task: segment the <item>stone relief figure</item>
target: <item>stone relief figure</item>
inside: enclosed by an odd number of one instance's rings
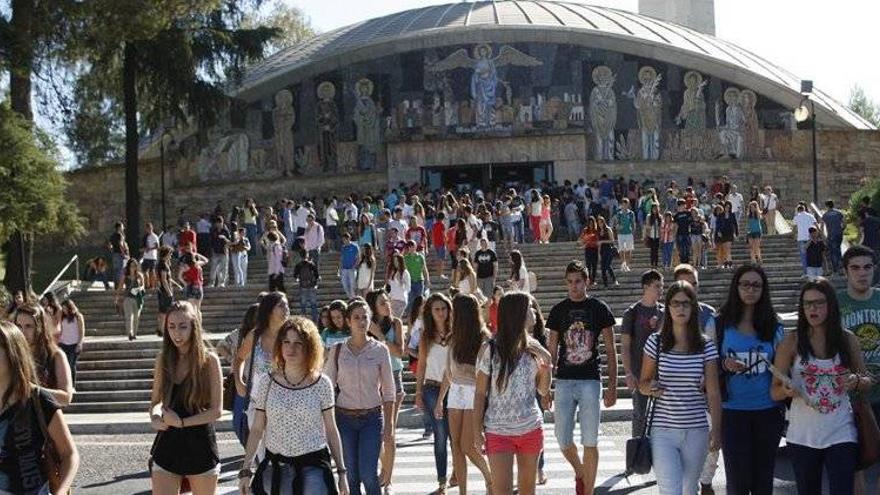
[[[458,103],[447,99],[444,103],[444,122],[446,127],[452,127],[457,126],[459,121],[458,116],[459,109],[458,107]]]
[[[445,112],[441,104],[441,96],[436,92],[433,96],[433,100],[431,110],[431,123],[432,127],[438,128],[443,127],[445,118]]]
[[[324,81],[318,85],[317,90],[318,102],[316,112],[316,121],[318,133],[318,160],[325,171],[335,171],[337,167],[337,136],[339,119],[337,106],[334,99],[336,92],[335,86],[330,81]]]
[[[740,101],[743,113],[744,156],[748,158],[758,157],[760,151],[759,134],[759,130],[760,126],[756,110],[757,96],[755,92],[749,89],[745,89],[740,92]]]
[[[723,148],[723,154],[738,159],[743,156],[743,137],[744,117],[741,102],[741,96],[740,91],[736,88],[731,87],[725,91],[723,97],[724,101],[727,106],[725,112],[725,120],[722,125],[720,121],[720,101],[716,106],[716,124],[719,130],[719,135]]]
[[[612,87],[616,77],[608,66],[598,66],[592,70],[592,79],[596,86],[591,91],[589,102],[589,111],[591,128],[595,136],[595,160],[614,160],[615,144],[614,131],[617,121],[617,101]]]
[[[532,104],[522,103],[519,106],[519,111],[517,117],[517,122],[524,125],[530,125],[533,119],[532,116]]]
[[[641,86],[636,94],[633,87],[627,94],[632,99],[637,112],[639,128],[641,132],[642,158],[646,160],[658,160],[660,156],[660,135],[662,104],[662,99],[658,89],[661,78],[653,67],[645,66],[638,71],[638,79]]]
[[[356,96],[356,102],[352,117],[356,127],[356,136],[358,148],[357,153],[357,166],[359,170],[371,170],[375,168],[377,155],[381,142],[381,117],[379,109],[372,99],[374,85],[369,79],[363,78],[355,84]]]
[[[528,67],[542,65],[541,61],[514,48],[506,45],[501,48],[498,55],[494,57],[490,46],[486,44],[480,44],[473,49],[473,59],[466,49],[460,49],[432,66],[431,71],[442,72],[458,68],[468,68],[473,69],[470,85],[470,92],[475,108],[475,121],[478,128],[493,128],[495,124],[495,115],[494,111],[497,87],[499,83],[497,68],[509,65],[526,66]]]
[[[459,122],[461,126],[466,127],[471,127],[474,123],[474,112],[472,108],[469,100],[464,100],[466,101],[461,102],[459,109]]]
[[[704,90],[707,83],[699,73],[694,71],[688,71],[684,77],[684,83],[686,88],[684,92],[682,105],[679,113],[676,119],[676,124],[680,125],[684,122],[684,129],[705,129],[706,125],[706,104]]]
[[[274,139],[274,146],[276,166],[281,170],[284,176],[289,176],[293,174],[294,168],[294,151],[293,128],[295,121],[295,110],[293,106],[293,97],[290,91],[285,89],[276,93],[274,98],[275,102],[275,107],[273,111]]]

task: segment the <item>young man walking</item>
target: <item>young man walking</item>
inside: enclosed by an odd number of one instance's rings
[[[871,404],[875,417],[880,418],[880,390],[876,378],[880,372],[880,290],[871,286],[876,269],[876,253],[866,246],[856,245],[845,251],[842,261],[844,273],[846,277],[846,288],[838,293],[838,297],[842,327],[852,332],[858,337],[869,377],[862,378],[872,380],[872,387],[865,397]],[[856,474],[856,493],[866,493],[864,470]]]
[[[636,223],[636,218],[635,214],[630,208],[630,204],[629,199],[623,198],[621,205],[621,210],[615,215],[614,219],[618,240],[618,246],[621,258],[621,271],[632,271],[630,266],[632,259],[632,255],[634,247],[634,230]]]
[[[581,262],[571,261],[565,269],[565,281],[568,291],[567,298],[554,306],[550,312],[546,327],[550,330],[548,344],[554,366],[556,382],[554,393],[544,405],[549,408],[551,400],[556,402],[556,436],[563,454],[575,472],[576,494],[592,495],[595,486],[599,457],[597,446],[600,415],[600,397],[604,398],[605,408],[613,407],[617,400],[617,362],[613,331],[615,319],[608,305],[602,301],[587,294],[588,273]],[[608,376],[613,378],[609,380],[607,389],[602,392],[599,350],[600,336],[604,341]],[[582,456],[580,456],[573,437],[575,417],[580,419]]]
[[[474,253],[473,257],[476,265],[477,279],[477,283],[480,290],[485,297],[491,298],[494,290],[496,277],[498,270],[498,260],[496,252],[490,248],[488,240],[484,238],[480,240],[480,249]]]
[[[300,291],[299,295],[302,315],[309,315],[314,323],[319,324],[318,315],[318,307],[317,288],[320,276],[317,266],[311,258],[311,251],[306,250],[303,259],[295,266],[293,275],[298,283]]]
[[[351,235],[346,231],[342,236],[343,245],[340,250],[340,262],[337,273],[340,278],[342,287],[348,300],[356,296],[356,287],[357,265],[360,253],[357,245],[351,242]]]
[[[641,275],[642,298],[633,304],[623,313],[621,329],[621,351],[626,380],[626,386],[631,391],[633,404],[632,433],[633,437],[642,434],[646,424],[646,413],[648,397],[641,394],[638,387],[641,373],[642,356],[645,344],[649,336],[658,330],[663,320],[664,308],[660,301],[663,297],[663,276],[658,270],[648,270]]]

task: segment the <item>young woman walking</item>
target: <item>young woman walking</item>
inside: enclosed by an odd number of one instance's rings
[[[596,218],[591,215],[587,221],[587,225],[581,232],[578,242],[580,246],[584,249],[584,254],[585,264],[588,270],[591,285],[596,287],[596,275],[598,266],[599,254],[599,235]]]
[[[242,432],[241,437],[247,438],[247,431],[252,423],[255,413],[255,406],[252,392],[259,382],[267,376],[272,366],[271,362],[272,350],[280,328],[284,321],[289,317],[290,313],[287,297],[283,293],[275,291],[267,294],[261,299],[258,306],[255,327],[241,341],[232,364],[232,370],[237,394],[244,398],[243,408],[244,413],[240,423],[236,424],[236,429]]]
[[[411,276],[406,268],[403,256],[398,252],[391,257],[391,265],[388,272],[387,284],[389,287],[389,296],[391,300],[391,306],[393,315],[397,317],[402,316],[404,311],[407,306],[409,293],[411,288]]]
[[[347,495],[349,491],[340,438],[334,413],[334,389],[330,378],[320,372],[324,361],[322,344],[316,326],[306,318],[295,316],[283,322],[273,347],[273,370],[254,392],[256,414],[239,476],[239,492],[244,495],[292,494],[326,495],[337,493]],[[266,453],[256,470],[253,465],[260,441],[265,445]],[[336,465],[337,483],[333,483],[331,456]]]
[[[381,448],[391,449],[394,442],[395,424],[393,414],[396,397],[395,388],[388,347],[370,336],[368,332],[371,316],[367,302],[358,298],[347,305],[346,321],[352,336],[343,343],[335,344],[325,362],[325,372],[339,389],[335,413],[337,423],[341,437],[349,487],[352,494],[380,495],[381,486],[377,471]]]
[[[644,222],[643,237],[650,251],[650,262],[652,268],[657,269],[659,265],[659,253],[661,241],[663,220],[659,210],[659,205],[654,204],[651,209]]]
[[[750,258],[753,263],[762,264],[762,251],[763,221],[763,216],[756,201],[751,201],[748,206],[747,222],[748,242],[750,250]]]
[[[356,280],[357,278],[357,294],[363,298],[366,294],[374,289],[374,285],[376,270],[376,258],[374,254],[373,245],[364,243],[361,248],[360,258],[358,262]]]
[[[145,295],[145,286],[144,277],[140,270],[138,261],[134,258],[130,258],[125,265],[124,274],[117,285],[118,289],[115,300],[117,306],[121,306],[124,318],[125,326],[125,330],[129,340],[135,340],[137,336],[141,311]]]
[[[673,215],[670,211],[666,211],[663,216],[661,227],[662,260],[664,270],[670,270],[672,266],[673,255],[675,244],[675,233],[676,225],[673,219]]]
[[[543,195],[542,200],[541,213],[539,225],[540,229],[540,243],[549,243],[554,230],[551,218],[551,198],[547,195]]]
[[[184,298],[188,302],[200,313],[200,308],[204,293],[203,268],[209,261],[209,259],[195,251],[195,246],[190,246],[191,251],[181,257],[179,269],[178,277],[184,286]]]
[[[699,491],[699,477],[709,450],[716,451],[721,447],[721,405],[717,367],[718,356],[714,343],[700,332],[698,321],[699,305],[694,287],[686,282],[678,281],[669,288],[666,295],[664,320],[660,332],[650,335],[645,345],[639,388],[642,394],[654,397],[654,406],[652,428],[650,433],[653,464],[660,495],[696,495]],[[706,417],[707,404],[712,422],[711,430]]]
[[[391,359],[391,368],[394,378],[396,397],[392,414],[394,422],[396,425],[400,407],[405,395],[403,385],[404,334],[402,321],[392,314],[390,300],[387,294],[383,289],[369,291],[366,296],[366,300],[370,309],[372,316],[369,328],[369,334],[378,341],[384,343],[388,348]],[[384,448],[381,459],[382,471],[380,477],[380,482],[386,492],[390,492],[396,451],[396,446],[392,444]]]
[[[474,447],[474,412],[473,407],[476,384],[476,359],[482,343],[491,337],[485,327],[477,299],[473,295],[459,294],[453,298],[453,312],[452,331],[446,369],[435,408],[432,413],[436,419],[442,419],[446,413],[442,404],[447,403],[448,420],[453,460],[453,470],[457,476],[459,493],[463,495],[467,494],[467,460],[471,461],[480,471],[485,481],[487,492],[492,493],[492,477],[487,463],[481,452]]]
[[[522,253],[518,250],[512,250],[509,254],[511,265],[511,275],[507,285],[513,290],[518,290],[528,293],[531,291],[530,285],[529,274],[524,261]]]
[[[206,347],[199,313],[190,303],[180,302],[174,304],[168,314],[162,348],[156,362],[151,398],[150,412],[152,425],[157,432],[151,453],[152,492],[157,495],[175,495],[179,493],[182,480],[187,479],[194,495],[210,495],[216,492],[221,467],[213,424],[222,415],[222,373],[219,358]]]
[[[328,307],[329,319],[328,326],[321,331],[321,338],[326,350],[338,343],[345,341],[350,335],[345,322],[345,316],[347,309],[347,302],[340,300],[334,300]]]
[[[168,246],[160,246],[159,251],[157,270],[157,278],[158,282],[157,297],[158,302],[157,321],[157,335],[161,337],[164,329],[166,316],[174,299],[174,288],[182,289],[183,288],[171,275],[171,268],[172,248]]]
[[[53,339],[57,339],[61,329],[62,312],[62,308],[57,299],[54,293],[50,291],[43,295],[40,301],[40,305],[43,309],[47,319],[47,328]]]
[[[459,261],[456,277],[454,277],[455,285],[459,290],[461,294],[475,294],[479,293],[479,290],[476,273],[469,260],[465,258]]]
[[[857,432],[849,393],[863,393],[869,391],[875,381],[867,374],[858,337],[842,328],[839,304],[834,287],[824,278],[804,283],[799,298],[797,331],[787,335],[780,346],[774,363],[781,374],[791,374],[790,381],[774,377],[772,395],[777,400],[792,399],[786,436],[799,495],[818,495],[822,493],[823,471],[827,472],[830,494],[854,494],[854,479],[858,456]]]
[[[780,404],[770,396],[772,375],[767,364],[773,361],[784,335],[784,330],[773,307],[766,272],[759,266],[747,264],[741,266],[734,272],[726,300],[720,309],[715,322],[715,335],[711,335],[720,351],[720,381],[723,400],[722,409],[723,450],[728,490],[733,493],[771,494],[773,490],[773,477],[777,449],[782,433],[785,413]]]
[[[714,240],[717,250],[717,259],[719,268],[733,268],[731,247],[733,243],[739,235],[739,231],[736,218],[732,211],[732,203],[729,201],[724,201],[720,214],[715,217],[715,235]]]
[[[30,347],[32,358],[36,373],[37,384],[44,388],[62,408],[68,406],[72,401],[74,390],[71,375],[71,370],[65,355],[57,346],[54,339],[46,325],[48,319],[40,306],[25,303],[17,309],[14,314],[13,321],[23,333]]]
[[[533,189],[530,195],[529,216],[529,220],[533,243],[541,243],[541,217],[543,206],[543,202],[540,195],[537,190]]]
[[[543,449],[542,415],[536,398],[539,394],[542,399],[549,397],[550,379],[550,355],[540,344],[529,336],[535,324],[536,318],[529,295],[521,292],[510,292],[502,297],[499,310],[499,328],[494,340],[482,345],[476,361],[476,380],[473,418],[474,446],[478,451],[485,447],[489,459],[495,495],[513,493],[513,464],[516,460],[518,477],[516,482],[520,495],[534,495],[539,456]]]
[[[608,277],[609,273],[613,285],[619,285],[615,275],[613,267],[614,257],[615,235],[612,228],[608,226],[604,217],[600,216],[597,219],[597,228],[601,259],[601,265],[602,279],[604,287],[608,288]]]
[[[62,304],[61,332],[58,341],[59,346],[66,356],[71,372],[71,384],[75,389],[76,381],[76,366],[78,357],[82,351],[85,335],[85,325],[83,315],[71,299],[67,299]]]
[[[3,460],[0,464],[0,492],[5,493],[36,495],[50,493],[64,495],[69,493],[79,466],[79,455],[63,414],[51,391],[36,386],[38,380],[28,342],[24,333],[11,322],[0,320],[0,395],[2,402],[4,428],[0,432],[0,443],[3,447]],[[41,461],[46,441],[52,441],[59,458],[57,473],[49,474],[43,468]]]
[[[423,324],[419,342],[418,367],[416,374],[416,406],[428,417],[434,437],[433,450],[438,482],[437,495],[445,495],[447,486],[447,443],[449,435],[448,422],[444,414],[439,418],[433,414],[439,406],[443,410],[445,406],[440,397],[440,388],[446,372],[452,321],[452,306],[450,300],[442,293],[433,293],[425,302],[422,320]]]

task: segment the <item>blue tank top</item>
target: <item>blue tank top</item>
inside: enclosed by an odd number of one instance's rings
[[[383,332],[385,337],[388,342],[394,342],[396,338],[396,333],[394,324],[389,320],[388,326]],[[391,367],[393,372],[397,372],[403,370],[403,363],[401,358],[393,355],[390,356],[391,362]]]

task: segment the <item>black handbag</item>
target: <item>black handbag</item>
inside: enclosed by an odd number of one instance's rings
[[[655,400],[652,396],[648,402],[647,408],[650,410],[649,418],[644,430],[639,436],[627,440],[626,445],[626,468],[625,475],[636,474],[642,475],[650,472],[652,468],[652,456],[650,436],[650,432],[654,416],[655,404]]]

